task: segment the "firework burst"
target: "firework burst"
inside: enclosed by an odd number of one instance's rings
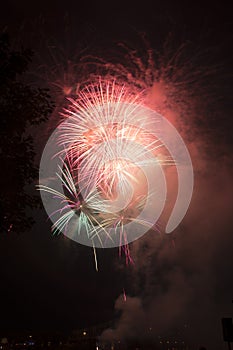
[[[145,107],[143,103],[143,94],[136,94],[124,86],[117,84],[115,80],[110,81],[99,78],[98,82],[87,86],[81,91],[76,99],[69,98],[70,106],[61,113],[63,120],[49,140],[44,151],[40,168],[42,181],[39,187],[45,207],[53,224],[52,228],[54,233],[62,232],[71,239],[94,248],[95,260],[96,256],[95,248],[123,247],[127,262],[131,262],[128,243],[140,237],[149,230],[157,228],[156,224],[163,210],[166,198],[166,178],[162,168],[169,166],[182,166],[177,176],[181,180],[188,179],[192,189],[192,172],[189,167],[191,163],[186,149],[180,137],[173,127],[156,112]],[[190,194],[180,186],[180,191],[178,195],[179,208],[174,208],[173,217],[167,231],[178,224],[184,214],[190,199]],[[48,179],[53,179],[53,184],[43,184],[46,172]],[[49,199],[43,193],[53,196],[52,204],[48,204]],[[54,179],[54,168],[56,175]]]

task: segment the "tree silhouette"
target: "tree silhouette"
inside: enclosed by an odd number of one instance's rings
[[[33,87],[26,83],[24,77],[33,56],[32,50],[26,49],[22,49],[18,51],[12,49],[9,42],[8,35],[4,33],[0,35],[0,123],[0,167],[1,171],[0,178],[0,232],[8,232],[12,230],[18,232],[22,232],[29,228],[33,222],[31,217],[26,214],[27,207],[34,207],[39,204],[38,196],[34,193],[26,193],[25,186],[33,182],[38,176],[38,170],[34,163],[35,154],[32,135],[25,134],[29,125],[37,125],[46,120],[53,110],[53,106],[47,89],[43,89],[38,87]]]

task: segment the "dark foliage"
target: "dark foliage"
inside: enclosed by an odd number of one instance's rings
[[[26,83],[24,77],[33,56],[32,50],[22,49],[18,51],[11,49],[8,37],[5,33],[0,35],[0,126],[0,170],[1,168],[0,183],[1,192],[0,199],[0,232],[8,232],[13,230],[19,233],[24,231],[30,227],[33,221],[25,212],[28,207],[33,208],[39,203],[38,196],[33,190],[27,192],[24,186],[32,184],[34,180],[38,177],[38,170],[34,163],[35,154],[32,136],[27,131],[28,127],[34,125],[38,125],[46,120],[53,110],[53,106],[47,89],[37,88],[33,87]]]

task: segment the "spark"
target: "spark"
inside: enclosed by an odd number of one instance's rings
[[[127,300],[127,298],[126,293],[124,287],[123,290],[123,299],[125,303]]]
[[[95,267],[97,272],[98,272],[98,267],[97,258],[96,249],[93,243],[93,250],[95,263]]]

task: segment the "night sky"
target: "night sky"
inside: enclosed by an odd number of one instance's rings
[[[183,42],[187,43],[184,56],[177,64],[179,69],[184,69],[184,89],[177,90],[176,102],[172,101],[176,107],[175,118],[171,114],[171,119],[183,137],[189,149],[193,163],[195,180],[194,192],[190,207],[183,221],[172,235],[149,233],[130,245],[134,265],[126,266],[124,257],[118,258],[118,249],[97,250],[99,273],[95,269],[93,250],[61,236],[51,236],[51,225],[43,208],[32,211],[35,223],[28,232],[0,233],[0,337],[7,333],[20,330],[72,330],[115,320],[115,333],[121,338],[141,331],[144,336],[145,325],[150,325],[155,335],[169,334],[178,328],[193,349],[203,344],[209,349],[225,349],[222,339],[221,317],[233,317],[233,261],[232,257],[233,239],[232,201],[233,197],[232,172],[232,41],[231,12],[228,3],[221,0],[218,4],[202,2],[175,1],[133,2],[86,2],[72,1],[66,2],[44,1],[36,2],[24,1],[8,1],[1,5],[0,18],[0,28],[8,31],[13,45],[30,45],[36,54],[31,67],[30,83],[52,87],[50,82],[60,78],[59,55],[51,59],[46,48],[49,42],[55,42],[61,51],[72,57],[97,56],[116,64],[118,60],[130,70],[134,69],[129,58],[124,57],[121,50],[118,56],[118,43],[126,43],[127,47],[138,52],[144,58],[145,44],[144,37],[151,48],[160,53],[167,37],[171,38],[167,52],[174,52]],[[35,138],[36,162],[40,159],[46,140],[59,121],[59,112],[64,96],[59,97],[59,90],[53,89],[51,93],[57,107],[50,119],[36,130],[31,130]],[[127,295],[127,301],[124,305],[122,294],[124,289]],[[80,76],[86,77],[80,65]],[[171,88],[174,83],[173,79],[166,87]],[[1,177],[7,176],[2,168]],[[61,66],[66,61],[62,55]],[[41,65],[47,68],[39,70]]]

